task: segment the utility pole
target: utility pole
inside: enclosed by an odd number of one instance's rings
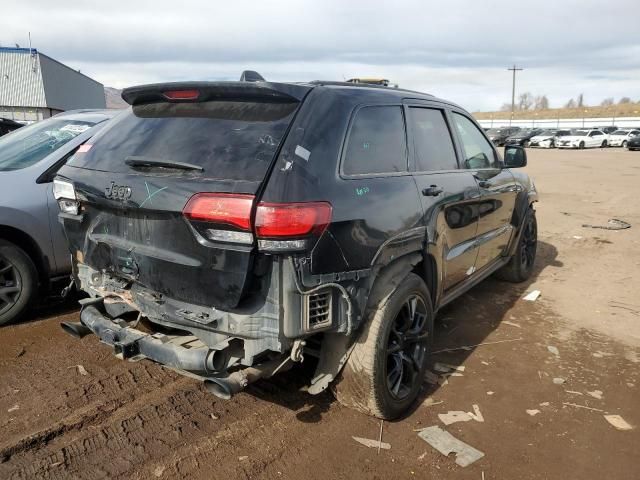
[[[515,103],[515,89],[516,71],[521,71],[524,69],[522,68],[517,68],[515,64],[514,63],[513,67],[506,69],[513,72],[512,89],[512,101],[511,108],[510,127],[514,117]]]

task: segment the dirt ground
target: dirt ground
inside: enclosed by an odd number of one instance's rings
[[[512,285],[489,279],[439,313],[435,350],[467,346],[471,348],[432,354],[431,360],[465,367],[462,376],[451,376],[442,386],[426,383],[420,401],[405,419],[383,424],[383,439],[392,449],[379,451],[357,444],[351,436],[378,439],[380,422],[339,406],[328,393],[314,398],[300,391],[305,369],[287,372],[269,382],[262,382],[226,402],[211,396],[197,381],[180,376],[147,361],[121,362],[93,337],[76,340],[61,332],[60,320],[78,320],[78,310],[72,305],[47,305],[19,324],[0,329],[0,478],[149,479],[163,478],[368,479],[423,478],[446,479],[637,479],[640,454],[640,210],[637,199],[640,176],[640,152],[601,149],[585,151],[529,151],[529,170],[541,195],[538,212],[540,239],[536,273],[528,284]],[[436,424],[486,455],[464,469],[419,438],[415,430]],[[437,415],[452,410],[471,412],[475,403],[485,420],[461,422],[445,427]],[[632,229],[617,231],[586,228],[582,224],[604,225],[612,217],[632,223]],[[620,414],[633,428],[627,431],[617,430],[605,420],[604,414]],[[523,294],[537,288],[543,293],[536,302],[522,301]],[[540,410],[533,417],[526,410]]]

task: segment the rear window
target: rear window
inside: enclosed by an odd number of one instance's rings
[[[129,157],[133,157],[163,162],[184,163],[200,166],[203,170],[197,174],[208,178],[259,181],[263,179],[293,116],[298,103],[279,103],[236,101],[215,101],[195,103],[158,103],[136,106],[117,118],[93,139],[91,149],[85,154],[74,156],[68,164],[74,166],[104,171],[124,173],[133,170],[125,162]],[[146,166],[154,172],[179,172],[171,168]]]
[[[19,170],[35,164],[60,148],[77,136],[91,128],[96,123],[66,119],[60,119],[56,117],[21,128],[0,139],[0,171]]]
[[[348,175],[373,174],[403,172],[407,170],[407,153],[404,120],[401,106],[372,106],[361,108],[357,113],[348,140],[343,163],[343,172]]]

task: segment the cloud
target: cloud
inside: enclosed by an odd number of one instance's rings
[[[518,90],[548,95],[556,105],[583,91],[595,103],[607,96],[640,98],[639,69],[640,38],[637,33],[638,0],[619,0],[613,9],[593,0],[528,3],[508,1],[479,1],[472,0],[371,2],[326,0],[321,2],[280,0],[265,2],[181,1],[91,2],[30,0],[5,0],[0,44],[26,43],[26,32],[30,29],[36,48],[106,84],[120,87],[138,83],[191,79],[236,79],[244,68],[256,69],[271,80],[340,79],[344,76],[382,75],[406,88],[425,90],[458,102],[471,109],[497,108],[510,98],[510,76],[506,66],[516,63],[526,68],[519,75]]]

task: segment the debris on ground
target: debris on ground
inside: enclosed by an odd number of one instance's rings
[[[612,230],[616,230],[627,229],[631,227],[631,224],[621,220],[617,219],[609,219],[606,225],[599,225],[583,224],[582,227],[589,228],[599,229]]]
[[[548,351],[553,354],[557,356],[559,356],[559,351],[557,347],[553,346],[547,346]]]
[[[574,235],[573,238],[574,239],[575,239],[579,240],[583,238],[583,237],[578,235]]]
[[[505,320],[501,322],[501,323],[509,325],[514,327],[521,328],[522,328],[521,325],[517,324],[507,320]]]
[[[391,449],[391,444],[377,440],[369,439],[353,436],[352,437],[355,441],[367,447],[372,448],[378,448],[387,450]]]
[[[432,397],[428,397],[423,403],[422,401],[422,406],[427,407],[438,405],[444,403],[443,401],[435,401]]]
[[[213,413],[211,413],[210,416],[210,418],[214,420],[218,420],[220,418]]]
[[[543,402],[538,405],[540,406],[549,406],[550,404],[550,402]]]
[[[246,456],[239,456],[238,459],[239,461],[243,461],[248,459],[249,457],[245,455]]]
[[[18,358],[23,356],[26,352],[26,350],[24,346],[21,346],[20,350],[16,353],[15,357]]]
[[[572,403],[567,402],[563,402],[563,405],[577,407],[575,408],[580,408],[594,411],[603,412],[604,412],[604,410],[586,406]]]
[[[529,293],[523,297],[523,300],[530,301],[536,301],[541,294],[542,293],[538,290],[533,290],[533,291]]]
[[[438,372],[444,373],[448,373],[452,371],[463,372],[464,372],[465,368],[465,366],[456,366],[441,362],[436,362],[433,367],[434,370]]]
[[[619,430],[631,430],[633,427],[627,422],[619,415],[604,415],[604,418],[613,426]]]
[[[461,422],[471,421],[472,417],[466,412],[462,411],[450,411],[445,414],[438,414],[438,418],[446,425],[450,425],[454,423]]]
[[[487,395],[492,395],[495,393],[492,391],[487,391],[487,393],[486,391]]]
[[[7,410],[9,414],[10,413],[13,412],[17,410],[19,410],[19,408],[20,408],[18,404],[15,404],[15,405],[11,407]]]
[[[163,474],[165,470],[165,467],[163,466],[159,466],[154,469],[154,476],[157,477],[161,477]]]
[[[446,378],[436,374],[426,369],[425,373],[425,377],[424,377],[427,382],[432,385],[446,385],[448,384],[448,380]]]
[[[563,378],[559,377],[555,377],[554,379],[553,377],[553,383],[559,385],[561,385],[565,383],[567,381]]]
[[[565,393],[567,393],[577,395],[583,395],[583,393],[578,391],[566,390],[565,389]]]
[[[85,369],[83,365],[77,365],[77,370],[80,375],[84,376],[88,376],[89,374],[86,369]]]
[[[432,426],[421,430],[417,435],[442,454],[447,457],[450,453],[456,453],[456,464],[462,467],[470,465],[484,456],[484,453],[467,444],[456,438],[452,435],[438,426]]]
[[[473,407],[474,413],[468,412],[467,413],[472,419],[478,422],[484,422],[484,418],[477,404],[475,404],[471,406]]]
[[[587,391],[586,394],[594,398],[601,400],[603,395],[603,392],[599,390],[596,390],[592,391]]]
[[[527,409],[526,412],[528,415],[533,416],[534,416],[540,413],[540,410],[536,409]]]

